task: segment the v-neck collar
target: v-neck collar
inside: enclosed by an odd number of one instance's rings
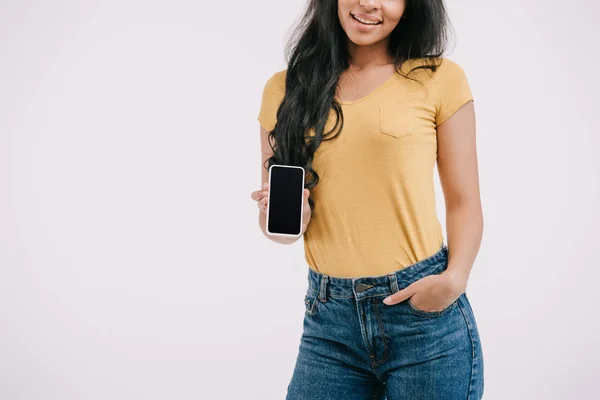
[[[345,105],[354,105],[358,103],[362,102],[373,96],[377,93],[385,88],[390,82],[394,80],[397,75],[399,75],[395,69],[394,73],[389,77],[381,84],[367,94],[361,97],[354,100],[344,100],[336,99],[340,104]]]

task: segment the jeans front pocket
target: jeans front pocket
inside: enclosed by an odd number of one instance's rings
[[[413,305],[410,296],[406,301],[409,311],[414,314],[425,317],[437,317],[442,315],[448,312],[457,306],[458,298],[445,308],[441,310],[435,311],[428,311],[422,310]]]

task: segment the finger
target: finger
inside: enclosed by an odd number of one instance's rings
[[[313,212],[308,201],[304,201],[303,204],[303,209],[306,215],[307,214]]]
[[[383,303],[387,305],[393,305],[401,302],[412,296],[414,293],[413,287],[412,289],[410,285],[408,287],[398,291],[387,297],[383,299]]]
[[[304,203],[307,204],[308,204],[308,200],[310,196],[310,191],[308,189],[304,189],[303,195],[304,199]]]
[[[265,205],[262,200],[261,200],[257,202],[258,207],[262,212],[266,212],[266,208]]]

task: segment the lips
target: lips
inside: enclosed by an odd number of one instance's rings
[[[364,14],[356,13],[358,14],[350,13],[353,18],[354,19],[360,22],[361,22],[358,18],[362,19],[362,20],[379,24],[382,22],[381,20],[375,17]]]

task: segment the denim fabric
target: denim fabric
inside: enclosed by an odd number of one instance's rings
[[[482,398],[484,385],[484,366],[482,349],[476,321],[465,291],[444,310],[432,312],[417,309],[408,299],[390,306],[381,302],[385,297],[428,275],[441,273],[447,268],[448,248],[443,244],[435,254],[405,268],[385,275],[347,278],[327,276],[308,268],[308,286],[305,298],[306,309],[297,359],[291,380],[287,388],[287,400],[474,400]]]

